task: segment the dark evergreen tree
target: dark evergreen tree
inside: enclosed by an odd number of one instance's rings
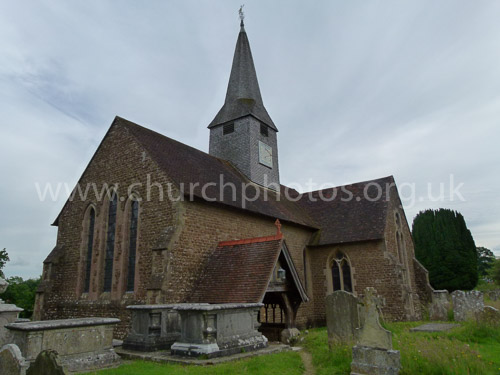
[[[430,283],[436,289],[446,289],[451,292],[455,290],[469,290],[474,288],[478,281],[478,257],[476,247],[472,236],[466,225],[464,218],[460,213],[447,209],[421,211],[415,218],[412,227],[412,231],[415,247],[415,257],[428,269]]]
[[[493,252],[491,250],[484,247],[477,247],[478,261],[478,269],[479,275],[483,277],[488,275],[488,272],[493,265],[493,264],[495,260],[495,256]]]

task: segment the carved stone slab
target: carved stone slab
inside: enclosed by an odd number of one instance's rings
[[[351,343],[355,341],[358,329],[360,328],[360,322],[358,308],[358,299],[351,293],[339,290],[341,291],[336,291],[326,297],[325,306],[326,304],[326,315],[328,334],[328,340],[330,345],[334,343]]]
[[[392,336],[391,332],[385,329],[380,325],[379,318],[379,314],[377,304],[376,290],[373,288],[366,288],[364,294],[364,322],[359,334],[358,345],[361,346],[384,349],[392,349]]]

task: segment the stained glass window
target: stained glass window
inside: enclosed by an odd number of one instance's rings
[[[115,237],[116,227],[117,198],[116,192],[113,195],[109,202],[108,219],[107,237],[106,246],[105,263],[104,274],[104,282],[103,291],[107,292],[111,291],[112,283],[113,262],[114,254]]]
[[[86,266],[85,273],[84,290],[82,290],[86,293],[88,293],[90,288],[90,283],[91,267],[93,247],[94,232],[95,220],[95,210],[91,207],[89,215],[89,222],[87,240],[87,245]]]
[[[136,252],[137,244],[137,235],[138,213],[138,201],[133,200],[131,204],[130,224],[129,237],[129,255],[128,268],[127,287],[127,291],[134,291],[135,275]]]

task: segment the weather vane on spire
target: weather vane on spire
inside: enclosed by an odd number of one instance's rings
[[[243,11],[244,5],[245,4],[241,5],[239,11],[238,10],[239,16],[239,17],[241,21],[240,25],[243,26],[244,26],[244,20],[245,16]]]

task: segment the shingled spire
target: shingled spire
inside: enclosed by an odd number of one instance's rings
[[[207,128],[212,128],[225,123],[250,115],[254,117],[277,132],[277,129],[264,106],[259,87],[257,77],[249,43],[242,18],[240,26],[240,31],[237,42],[228,86],[224,105]]]

